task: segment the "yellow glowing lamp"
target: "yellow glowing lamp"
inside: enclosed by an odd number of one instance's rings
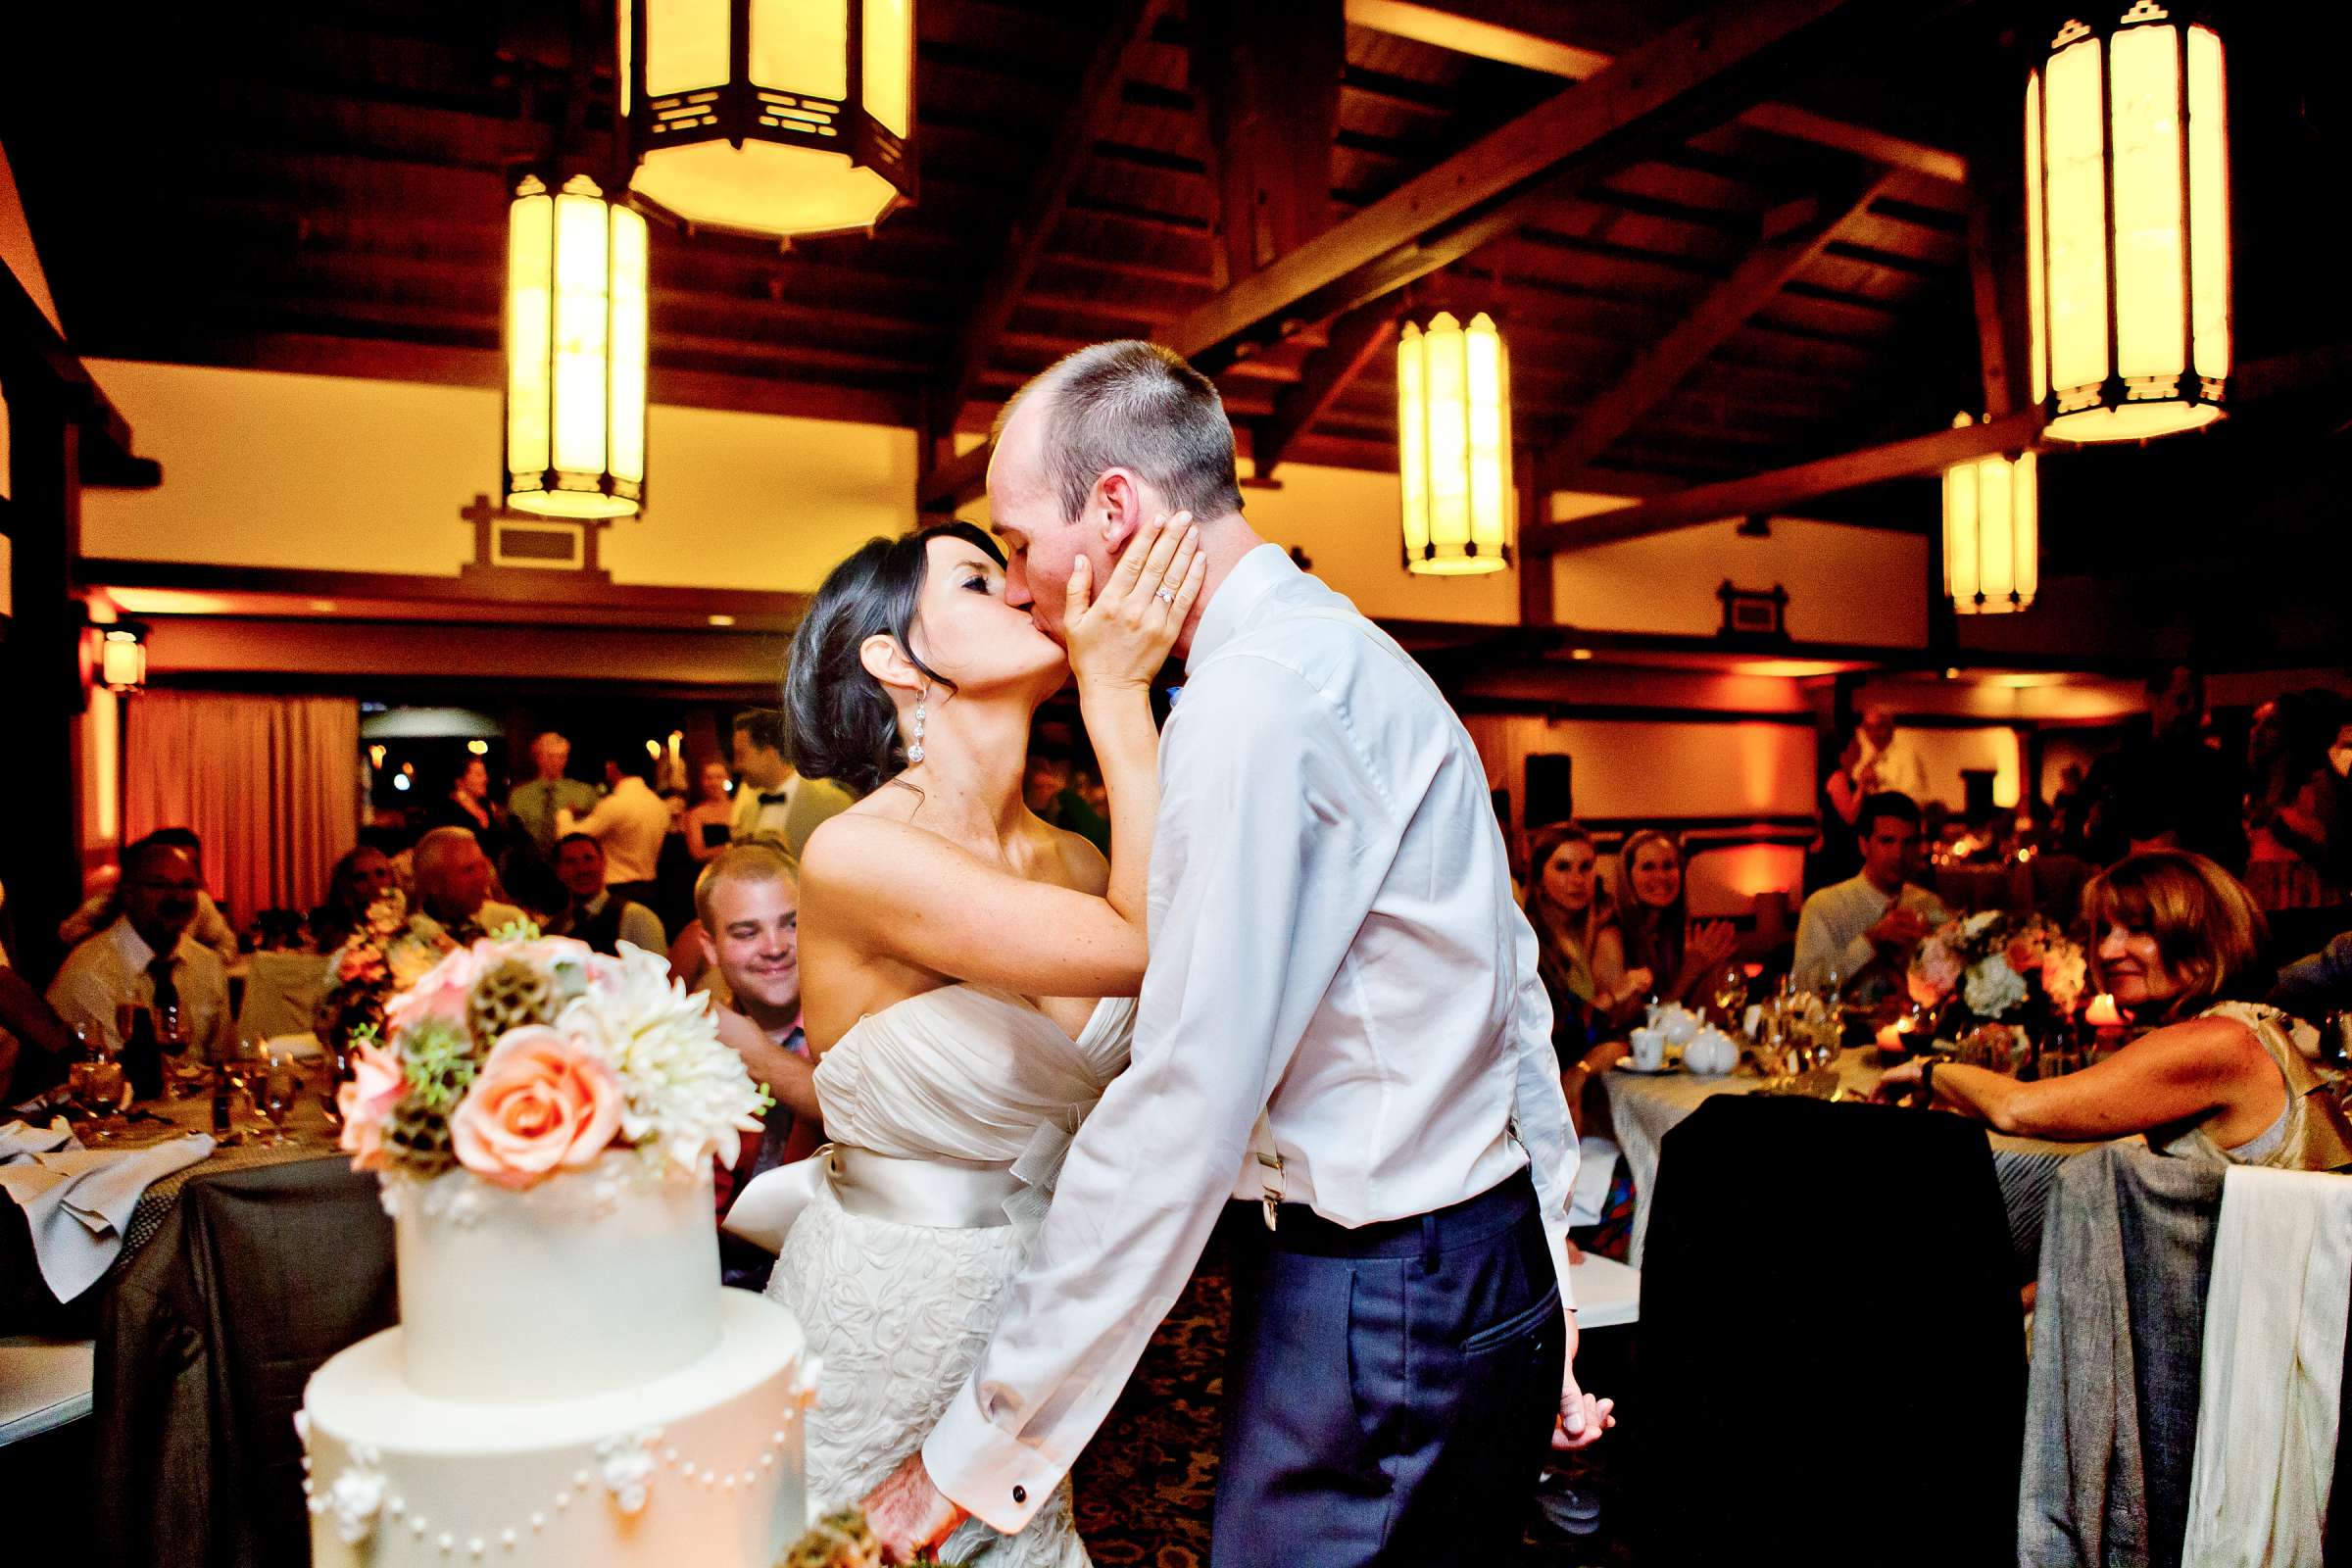
[[[137,692],[144,685],[147,669],[147,653],[141,628],[124,621],[104,627],[100,648],[100,679],[107,688],[118,693]]]
[[[621,111],[635,171],[630,187],[639,197],[690,224],[780,237],[867,229],[917,193],[913,128],[913,0],[618,0]]]
[[[1996,613],[2023,610],[2031,605],[2038,589],[2037,480],[2035,453],[2029,450],[2013,457],[1997,454],[1963,462],[1945,470],[1943,477],[1943,529],[1945,589],[1958,614]],[[1965,412],[1953,420],[1956,428],[1975,422]]]
[[[535,175],[522,179],[511,210],[507,312],[506,503],[513,510],[569,518],[608,518],[637,514],[645,494],[648,325],[647,230],[642,215],[605,198],[596,183],[581,174],[552,193]]]
[[[2026,167],[2032,388],[2048,416],[2044,435],[2069,442],[2137,440],[2201,426],[2222,417],[2232,350],[2224,49],[2212,27],[2189,19],[2186,5],[2135,0],[2118,14],[2113,0],[2100,0],[2100,22],[2068,21],[2054,37],[2048,58],[2029,78],[2026,102]]]
[[[1398,436],[1404,564],[1411,572],[1436,575],[1481,574],[1502,570],[1510,564],[1513,506],[1507,354],[1492,318],[1480,312],[1465,328],[1450,313],[1439,313],[1425,329],[1409,321],[1403,326],[1397,356]]]

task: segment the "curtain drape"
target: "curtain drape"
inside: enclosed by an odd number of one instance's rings
[[[203,839],[206,882],[240,927],[265,908],[309,909],[323,900],[332,863],[357,843],[359,730],[358,703],[349,698],[267,696],[148,689],[128,703],[125,754],[124,825],[126,843],[166,825],[190,827]]]

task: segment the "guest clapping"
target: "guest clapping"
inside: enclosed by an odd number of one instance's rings
[[[1605,1030],[1612,1014],[1621,1004],[1646,995],[1653,981],[1648,970],[1627,972],[1624,943],[1611,903],[1596,878],[1597,850],[1591,833],[1575,823],[1557,823],[1531,834],[1530,884],[1523,906],[1540,942],[1540,972],[1554,1007],[1553,1042],[1564,1068],[1573,1065]]]
[[[1906,796],[1885,792],[1865,799],[1856,819],[1864,857],[1860,874],[1817,891],[1803,905],[1796,937],[1792,979],[1801,990],[1841,990],[1854,1000],[1870,1000],[1898,990],[1913,952],[1932,928],[1950,916],[1933,893],[1911,881],[1920,861],[1920,808]]]
[[[1990,1069],[1929,1058],[1904,1063],[1886,1073],[1879,1093],[1888,1099],[1923,1087],[1936,1103],[1984,1120],[2002,1132],[2065,1140],[2114,1139],[2142,1133],[2159,1152],[2283,1169],[2352,1169],[2352,1128],[2310,1062],[2318,1038],[2310,1025],[2253,1000],[2268,982],[2257,957],[2265,935],[2263,918],[2245,888],[2213,861],[2183,851],[2159,850],[2133,855],[2091,881],[2082,904],[2097,939],[2091,959],[2092,982],[2135,1017],[2159,1026],[2102,1062],[2068,1076],[2024,1084]]]
[[[1653,978],[1651,993],[1663,1002],[1687,1002],[1700,994],[1731,957],[1738,938],[1729,921],[1690,921],[1682,852],[1675,840],[1658,830],[1642,830],[1627,838],[1619,859],[1625,896],[1618,906],[1625,965],[1636,971],[1646,970]]]

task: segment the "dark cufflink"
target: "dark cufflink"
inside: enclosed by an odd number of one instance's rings
[[[1016,1505],[1025,1504],[1026,1500],[1026,1491],[1024,1487],[1015,1485],[1011,1493],[1012,1499]]]

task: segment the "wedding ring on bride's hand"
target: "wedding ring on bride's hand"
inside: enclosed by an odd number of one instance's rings
[[[1163,586],[1155,590],[1154,597],[1166,604],[1173,605],[1176,597],[1175,593],[1169,588]]]

